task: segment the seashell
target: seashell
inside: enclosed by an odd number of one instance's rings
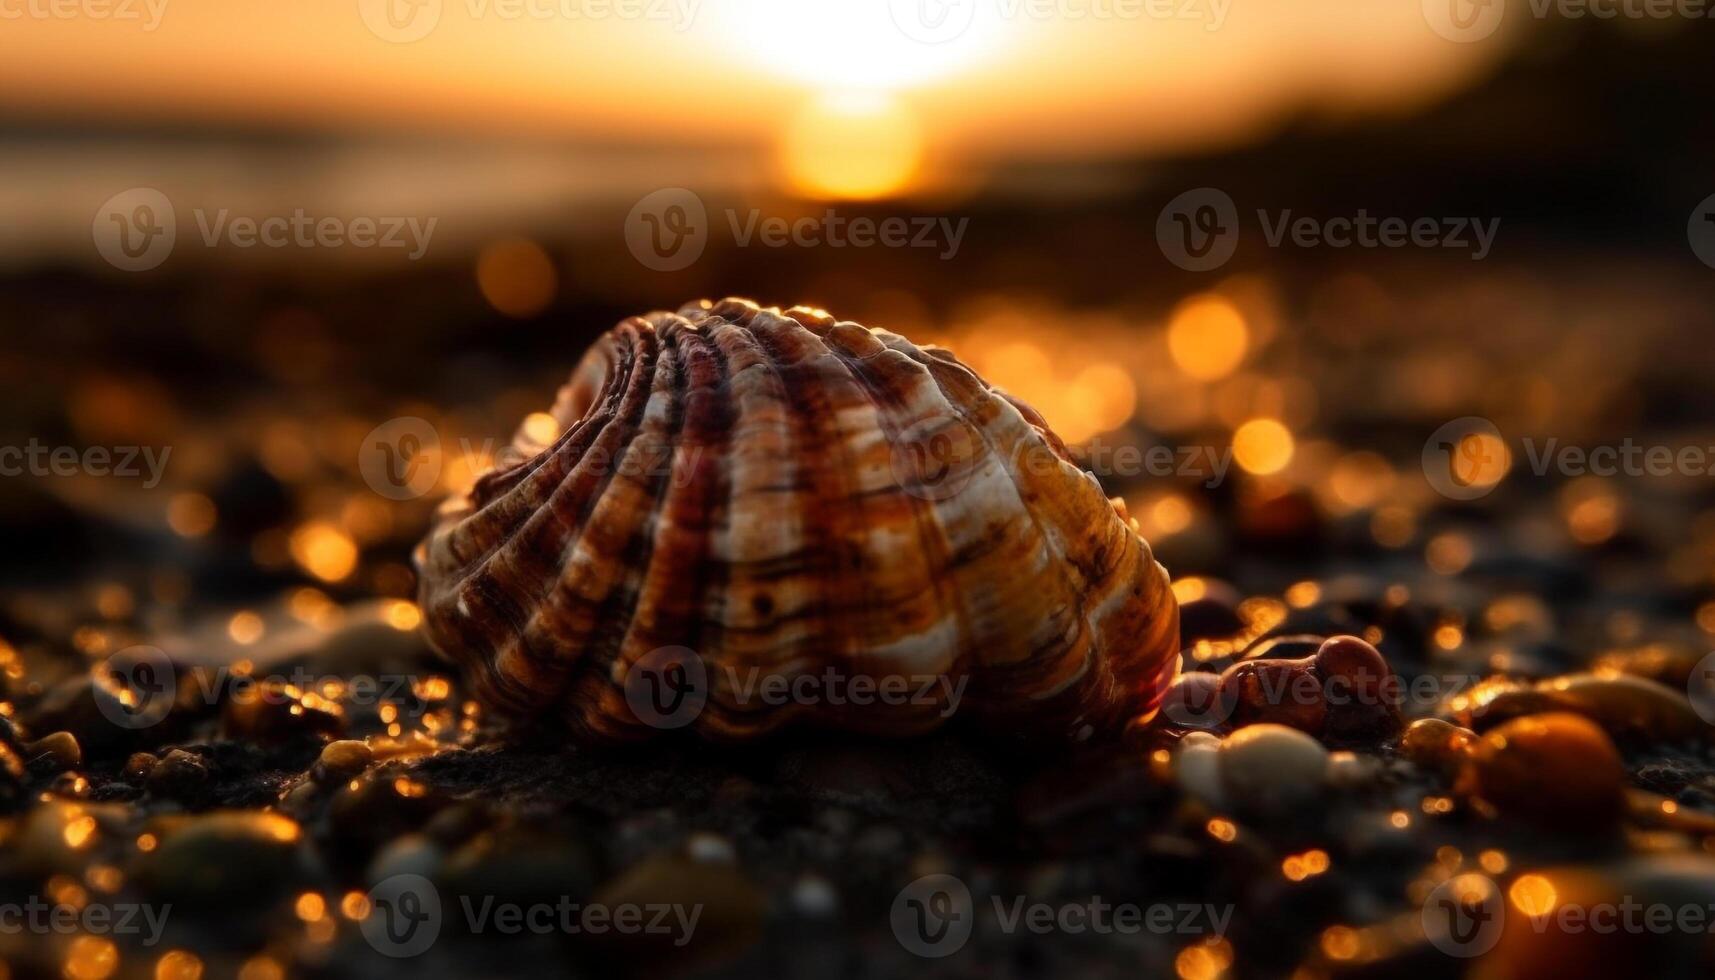
[[[446,504],[417,554],[425,632],[434,647],[462,666],[474,694],[502,718],[557,723],[591,738],[628,739],[679,726],[716,740],[756,737],[796,722],[844,730],[907,735],[935,728],[956,710],[990,731],[1083,737],[1153,714],[1177,669],[1178,616],[1166,574],[1122,511],[1074,461],[1037,412],[989,385],[949,353],[802,307],[782,311],[732,299],[624,320],[590,348],[550,412],[560,432],[544,444],[539,425],[521,428],[514,459],[478,478],[469,493]],[[804,678],[883,685],[911,679],[911,698],[758,697],[757,676],[799,692]],[[672,717],[657,717],[636,695],[671,687]]]

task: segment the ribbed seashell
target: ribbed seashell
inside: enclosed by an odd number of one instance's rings
[[[1037,412],[986,383],[949,353],[803,307],[781,311],[732,299],[624,320],[589,349],[550,411],[560,431],[544,446],[539,425],[521,427],[513,456],[445,505],[417,555],[426,633],[437,649],[461,665],[477,698],[511,720],[560,723],[580,735],[623,739],[682,725],[715,739],[747,738],[794,723],[885,734],[926,732],[956,713],[991,731],[1082,738],[1152,714],[1177,670],[1177,610],[1165,572],[1116,502],[1079,468]],[[685,652],[708,686],[693,718],[641,717],[634,698],[639,671],[669,663],[682,681]],[[763,697],[772,678],[793,694]]]

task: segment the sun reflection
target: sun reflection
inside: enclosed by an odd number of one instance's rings
[[[819,97],[786,127],[780,149],[782,166],[793,189],[809,197],[872,199],[899,192],[916,172],[922,155],[923,137],[916,118],[894,99],[875,93],[848,93]]]

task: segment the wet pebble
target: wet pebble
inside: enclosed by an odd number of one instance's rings
[[[1468,760],[1470,748],[1477,742],[1477,735],[1472,731],[1438,718],[1425,718],[1412,723],[1401,738],[1400,749],[1402,755],[1421,766],[1434,770],[1449,778],[1456,776]]]
[[[755,943],[760,936],[766,908],[765,894],[739,869],[733,865],[700,863],[675,854],[658,853],[631,867],[597,889],[593,901],[612,908],[624,905],[667,905],[687,916],[700,909],[700,916],[688,941],[679,945],[680,935],[644,932],[627,935],[614,932],[589,936],[590,940],[615,960],[632,967],[651,966],[681,970],[709,967],[732,958]]]
[[[233,909],[255,910],[279,900],[295,891],[309,876],[310,866],[298,823],[280,814],[260,811],[219,811],[166,821],[158,831],[159,845],[136,856],[131,874],[145,894],[157,900],[179,903],[188,910],[219,914],[231,920]]]
[[[1472,749],[1471,765],[1462,785],[1504,814],[1550,829],[1599,830],[1613,826],[1624,808],[1625,772],[1620,756],[1603,729],[1581,715],[1553,712],[1513,720],[1485,734]]]
[[[1236,809],[1260,816],[1282,816],[1317,799],[1322,794],[1329,753],[1318,741],[1301,731],[1282,725],[1265,723],[1244,727],[1226,738],[1219,749],[1220,777],[1224,796]]]
[[[147,781],[151,791],[170,796],[176,796],[194,792],[209,779],[209,767],[207,761],[200,755],[181,749],[173,749],[157,761],[149,772]]]
[[[23,746],[23,756],[29,769],[33,772],[45,774],[67,771],[79,767],[83,760],[83,753],[77,737],[68,731],[58,731]]]
[[[335,785],[349,781],[363,772],[373,760],[373,753],[365,742],[354,740],[335,740],[326,745],[311,771],[311,777],[318,783],[325,785]]]

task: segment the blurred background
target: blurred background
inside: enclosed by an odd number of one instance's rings
[[[1680,14],[1601,17],[1541,5],[1295,0],[1028,3],[980,0],[394,0],[283,4],[251,0],[13,1],[0,15],[0,445],[172,447],[157,481],[85,473],[0,478],[0,531],[10,546],[4,624],[15,640],[66,638],[91,655],[212,608],[253,641],[251,606],[285,595],[411,597],[409,553],[439,495],[464,488],[520,424],[553,427],[541,414],[587,342],[621,316],[726,294],[810,306],[951,347],[988,377],[1038,407],[1129,507],[1176,575],[1212,574],[1269,590],[1352,563],[1423,562],[1451,575],[1482,556],[1484,515],[1523,497],[1542,504],[1495,534],[1532,553],[1641,549],[1687,610],[1702,602],[1715,545],[1706,481],[1525,480],[1504,451],[1480,479],[1499,488],[1443,525],[1419,462],[1426,437],[1449,419],[1478,414],[1512,437],[1714,445],[1708,351],[1715,272],[1699,258],[1699,210],[1714,191],[1709,20]],[[1490,247],[1368,247],[1268,240],[1281,215],[1326,220],[1360,215],[1496,228]],[[1230,260],[1192,272],[1169,253],[1172,201],[1211,188],[1237,207]],[[364,440],[402,417],[429,423],[432,478],[401,495],[364,480]],[[1201,448],[1233,459],[1223,480],[1200,470],[1146,475],[1103,467],[1115,446]],[[904,220],[916,244],[837,241],[840,225]],[[810,235],[765,238],[769,223]]]

